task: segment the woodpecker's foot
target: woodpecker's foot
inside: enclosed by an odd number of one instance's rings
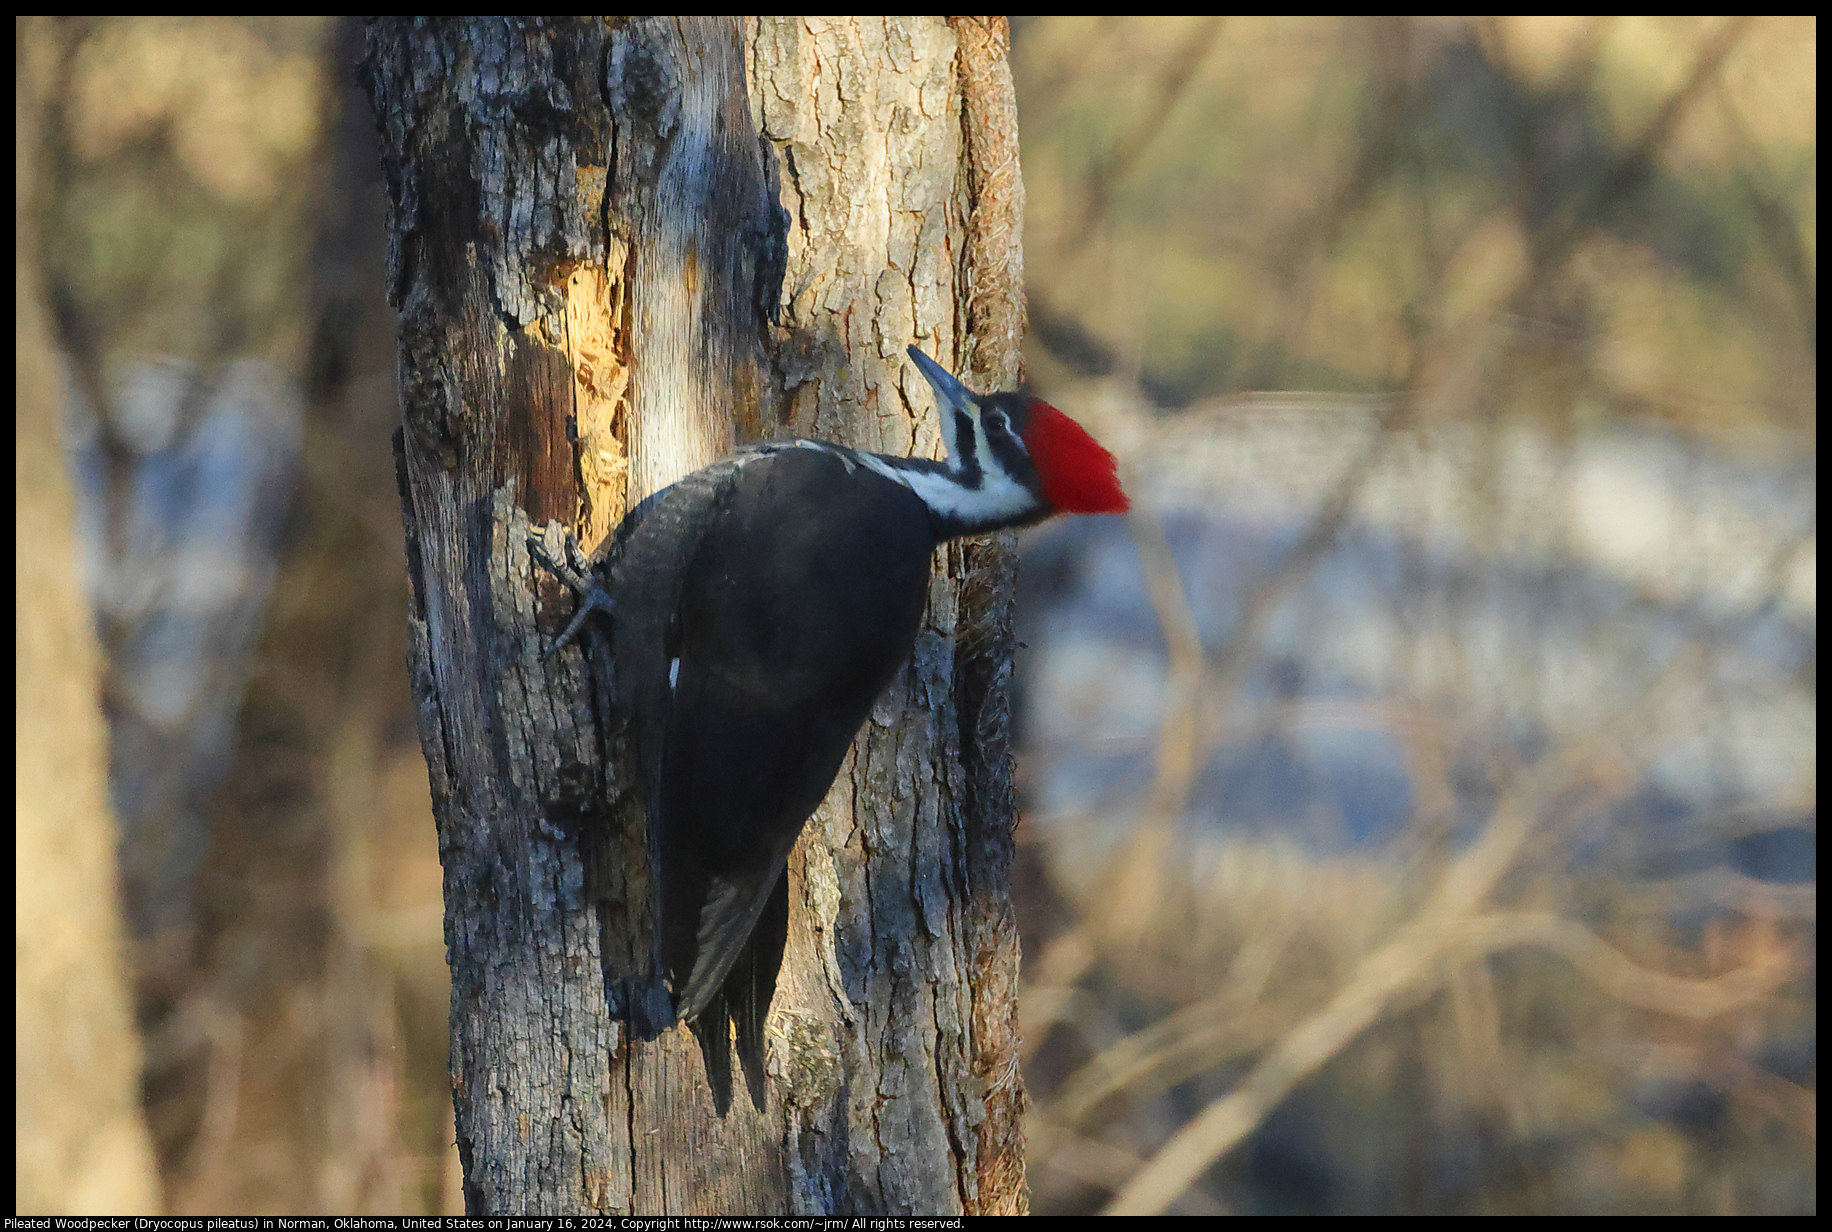
[[[590,587],[590,561],[572,533],[557,521],[549,521],[544,527],[530,532],[527,541],[531,556],[540,564],[578,594],[583,595]]]
[[[610,599],[591,567],[591,563],[573,535],[556,521],[550,521],[540,531],[531,533],[528,538],[529,553],[536,561],[580,596],[580,604],[565,630],[542,654],[547,658],[573,641],[591,613],[598,611],[610,615],[613,609]]]

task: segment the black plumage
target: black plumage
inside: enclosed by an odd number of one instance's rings
[[[730,1100],[729,1037],[734,1028],[748,1087],[762,1106],[763,1028],[787,934],[786,860],[805,822],[822,800],[870,707],[909,654],[924,610],[937,526],[927,506],[907,488],[827,449],[765,446],[694,473],[632,511],[607,562],[617,694],[629,708],[662,856],[661,957],[680,1015],[698,1036],[721,1112]]]
[[[786,862],[803,826],[822,800],[876,699],[908,658],[925,609],[933,550],[948,538],[1037,521],[1056,512],[1118,512],[1126,507],[1110,455],[1061,413],[1021,394],[975,395],[913,347],[910,354],[936,391],[947,461],[865,454],[815,440],[754,445],[647,498],[623,520],[592,581],[570,577],[587,600],[558,644],[566,643],[590,611],[607,611],[617,705],[627,711],[660,867],[660,960],[678,1015],[696,1033],[720,1114],[730,1109],[732,1040],[755,1104],[765,1105],[763,1030],[787,938]]]

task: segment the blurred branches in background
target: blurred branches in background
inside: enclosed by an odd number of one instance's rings
[[[361,25],[322,18],[21,18],[17,52],[42,108],[31,211],[41,243],[34,260],[61,369],[83,579],[97,620],[135,1016],[145,1045],[144,1108],[169,1213],[436,1213],[459,1204],[445,1063],[446,1004],[437,849],[404,675],[404,568],[389,435],[396,422],[393,318],[383,299],[381,193],[369,114],[353,83]]]
[[[1026,1018],[1034,1201],[1037,1212],[1811,1211],[1815,1204],[1815,28],[1812,19],[1038,19],[1016,22],[1014,64],[1024,124],[1032,381],[1118,445],[1140,508],[1126,537],[1109,528],[1046,527],[1027,540],[1023,612],[1028,859]]]
[[[1816,1206],[1816,24],[1812,18],[1109,18],[1013,19],[1027,220],[1030,381],[1120,453],[1138,514],[1041,528],[1023,541],[1020,883],[1032,1202],[1036,1212],[1811,1212]],[[372,122],[352,84],[361,32],[352,22],[285,18],[21,19],[18,57],[41,118],[27,229],[64,379],[78,522],[98,624],[149,1130],[171,1212],[410,1213],[456,1210],[438,854],[403,671],[404,572],[388,435],[398,420]]]

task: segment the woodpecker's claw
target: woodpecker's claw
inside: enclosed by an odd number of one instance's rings
[[[589,616],[595,611],[601,611],[608,616],[614,611],[609,596],[594,579],[587,583],[578,608],[565,630],[544,653],[542,657],[549,657],[573,641]]]
[[[551,520],[541,531],[529,533],[528,540],[531,555],[548,571],[579,595],[580,603],[566,629],[543,653],[543,658],[549,657],[573,641],[589,615],[596,610],[609,614],[614,610],[610,598],[591,569],[589,561],[574,537],[557,522]]]
[[[539,530],[530,532],[527,537],[530,554],[546,569],[577,593],[583,594],[588,588],[589,564],[572,534],[556,521],[551,521]]]

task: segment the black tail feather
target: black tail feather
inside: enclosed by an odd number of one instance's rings
[[[764,1030],[786,943],[788,911],[788,880],[786,872],[779,876],[751,935],[748,954],[742,956],[726,982],[723,995],[734,1021],[737,1052],[754,1103],[761,1112],[765,1103],[765,1059]]]
[[[702,1055],[719,1116],[727,1115],[732,1101],[731,1049],[733,1042],[753,1105],[763,1112],[766,1102],[764,1029],[786,943],[788,908],[787,873],[778,875],[752,930],[720,986],[709,996],[690,1024]]]
[[[713,1094],[717,1114],[722,1118],[728,1114],[733,1098],[730,1045],[731,1033],[730,1018],[723,991],[712,996],[698,1016],[690,1020],[688,1024],[700,1047],[709,1085]]]

